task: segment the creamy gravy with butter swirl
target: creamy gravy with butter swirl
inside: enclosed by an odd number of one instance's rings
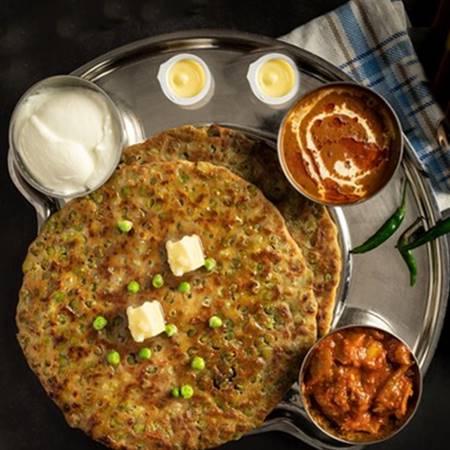
[[[281,146],[286,166],[292,177],[302,190],[311,198],[331,204],[353,203],[374,193],[385,183],[389,171],[385,170],[390,160],[394,134],[390,120],[384,115],[385,107],[377,104],[378,98],[368,95],[367,91],[354,86],[331,86],[312,93],[301,99],[286,117],[281,135]]]

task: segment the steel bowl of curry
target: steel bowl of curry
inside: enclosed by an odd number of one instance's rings
[[[335,330],[321,339],[313,346],[304,359],[300,372],[299,384],[303,405],[311,421],[326,435],[338,441],[348,444],[369,444],[383,441],[397,433],[406,425],[415,413],[421,396],[422,386],[422,378],[417,361],[413,353],[404,342],[389,332],[370,326],[356,326],[352,325]]]
[[[385,99],[370,89],[351,82],[339,82],[327,84],[305,95],[288,111],[281,124],[278,137],[278,155],[283,172],[295,189],[313,201],[327,205],[341,206],[358,203],[367,200],[380,191],[389,182],[400,163],[402,157],[403,143],[401,125],[395,112]]]

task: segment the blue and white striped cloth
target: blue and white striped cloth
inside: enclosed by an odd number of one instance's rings
[[[439,147],[436,137],[436,129],[443,117],[443,113],[435,102],[427,86],[426,78],[407,32],[408,20],[403,3],[399,0],[352,0],[339,8],[296,29],[280,39],[305,49],[336,65],[357,81],[376,90],[388,100],[399,115],[404,130],[426,172],[430,175],[434,187],[437,192],[441,208],[446,210],[450,205],[450,149],[443,151]]]

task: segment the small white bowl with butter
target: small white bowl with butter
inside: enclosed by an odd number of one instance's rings
[[[24,179],[37,190],[49,196],[57,198],[69,198],[88,194],[102,185],[112,174],[119,162],[125,139],[123,122],[120,114],[114,103],[106,93],[92,82],[73,76],[54,76],[41,81],[32,86],[20,99],[12,115],[9,132],[9,140],[16,165]]]
[[[286,55],[281,53],[268,53],[258,59],[249,65],[247,77],[250,87],[254,95],[262,102],[274,107],[281,106],[291,101],[298,93],[300,85],[300,77],[298,69],[294,61]]]
[[[160,66],[157,77],[164,95],[171,101],[181,107],[190,108],[197,108],[205,105],[210,99],[213,93],[214,87],[214,79],[206,63],[199,57],[193,54],[181,53],[172,57]]]

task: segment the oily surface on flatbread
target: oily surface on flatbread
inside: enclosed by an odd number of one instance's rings
[[[306,199],[295,191],[286,180],[279,166],[276,151],[263,142],[251,139],[236,131],[213,125],[208,127],[183,126],[158,134],[144,142],[125,149],[121,164],[144,163],[165,160],[183,159],[193,161],[208,161],[228,168],[238,175],[259,187],[267,198],[279,209],[285,220],[289,231],[301,249],[307,262],[313,273],[313,285],[315,296],[319,306],[317,319],[319,336],[323,336],[329,331],[333,317],[337,288],[339,284],[341,269],[341,254],[337,229],[327,209]]]
[[[24,264],[24,278],[17,310],[18,338],[29,364],[48,393],[63,411],[69,424],[82,429],[97,440],[117,449],[199,449],[212,447],[238,437],[260,424],[295,380],[304,353],[315,342],[317,306],[311,286],[311,273],[305,264],[300,249],[287,231],[282,216],[255,186],[223,167],[203,162],[172,161],[156,163],[123,165],[104,186],[89,196],[71,201],[49,219],[30,248]],[[207,256],[214,257],[218,264],[212,272],[202,268],[178,278],[171,275],[163,245],[169,239],[176,240],[193,233],[200,236]],[[139,305],[148,300],[157,300],[161,303],[166,321],[176,325],[179,331],[172,337],[162,334],[138,344],[132,338],[127,327],[126,307]],[[194,394],[190,399],[171,397],[171,389],[186,384],[193,386]],[[129,233],[120,232],[116,224],[122,219],[130,220],[134,226]],[[99,314],[108,320],[106,327],[98,332],[91,325]],[[120,354],[120,365],[109,365],[106,355],[113,349]],[[204,370],[193,370],[190,365],[196,354],[205,360]],[[143,344],[152,350],[152,358],[142,361],[137,355]],[[224,324],[219,328],[211,329],[207,322],[212,315],[220,316]],[[181,280],[190,282],[192,292],[183,294],[176,289]],[[139,281],[141,288],[138,293],[128,293],[127,284],[132,280]],[[164,285],[158,289],[152,286],[152,277],[158,273],[164,277]]]

